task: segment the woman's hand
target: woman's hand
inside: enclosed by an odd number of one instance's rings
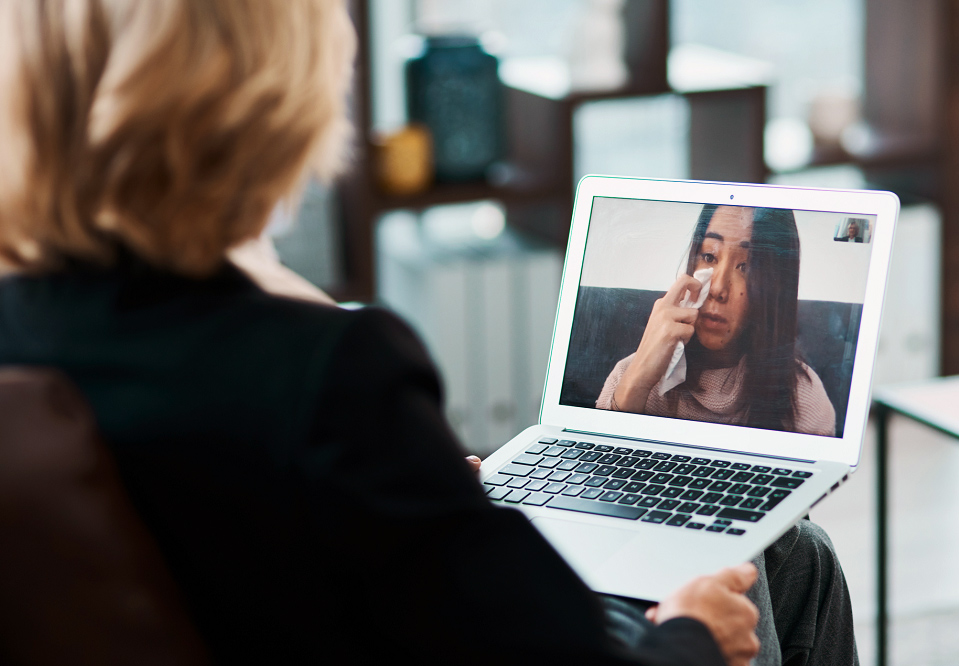
[[[685,274],[680,276],[663,297],[655,302],[643,336],[633,359],[616,389],[613,397],[615,409],[638,413],[644,412],[649,393],[664,374],[678,342],[688,342],[694,333],[694,325],[700,311],[694,308],[681,307],[680,303],[688,290],[693,301],[697,300],[703,285],[693,277]]]

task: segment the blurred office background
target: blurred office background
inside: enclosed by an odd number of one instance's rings
[[[723,0],[354,0],[351,8],[361,36],[352,108],[357,130],[353,170],[333,188],[310,185],[292,224],[280,220],[270,229],[282,261],[341,301],[376,302],[399,311],[420,331],[444,377],[450,419],[468,450],[484,455],[537,420],[575,182],[588,173],[894,190],[903,202],[881,339],[876,384],[959,373],[959,242],[956,197],[959,121],[948,105],[959,90],[958,21],[950,0]],[[948,518],[958,507],[959,448],[921,428],[893,421],[892,664],[959,664],[959,638],[947,628],[959,618],[959,546]],[[873,663],[872,434],[870,429],[862,467],[845,489],[813,512],[833,536],[850,581],[863,665]]]

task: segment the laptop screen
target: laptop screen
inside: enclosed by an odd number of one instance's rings
[[[716,423],[829,437],[843,437],[868,273],[876,215],[773,208],[737,207],[597,196],[593,199],[559,402],[564,406],[630,412],[663,418]]]

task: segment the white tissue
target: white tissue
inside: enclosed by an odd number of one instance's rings
[[[687,367],[684,350],[684,344],[681,340],[676,345],[669,363],[660,384],[659,395],[663,396],[668,391],[685,381]],[[693,277],[703,285],[698,298],[694,303],[691,299],[691,293],[687,290],[680,303],[680,307],[700,309],[708,296],[714,268],[706,268],[695,271]]]

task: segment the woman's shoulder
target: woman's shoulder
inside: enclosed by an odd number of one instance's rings
[[[803,433],[832,436],[835,434],[835,409],[820,378],[813,368],[802,361],[798,361],[796,395],[796,430]]]

